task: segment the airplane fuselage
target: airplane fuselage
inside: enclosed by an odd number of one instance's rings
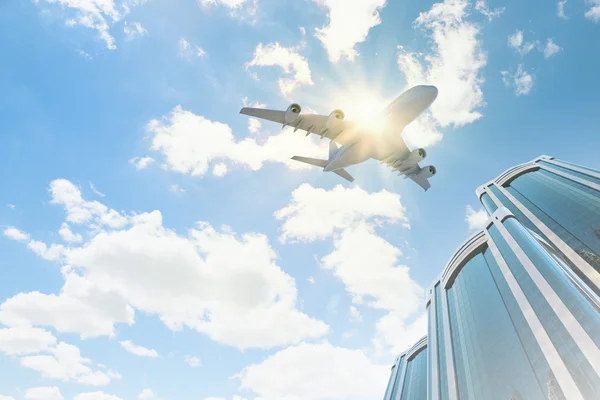
[[[336,153],[332,155],[323,171],[333,171],[345,168],[349,166],[359,164],[371,158],[381,159],[381,158],[398,151],[408,151],[401,136],[404,127],[415,119],[433,103],[437,96],[438,90],[433,86],[427,86],[423,85],[411,88],[399,96],[386,107],[383,111],[381,117],[385,122],[386,129],[397,131],[398,138],[398,142],[390,146],[389,136],[384,145],[378,141],[378,135],[375,134],[359,141],[347,147],[340,148]]]

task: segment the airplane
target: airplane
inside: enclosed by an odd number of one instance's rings
[[[385,124],[381,132],[376,132],[368,126],[352,121],[346,121],[344,112],[339,109],[335,110],[328,116],[312,114],[301,114],[301,106],[293,103],[284,111],[244,107],[239,113],[246,115],[282,124],[282,129],[288,126],[293,127],[295,133],[298,129],[306,131],[306,137],[312,133],[330,139],[328,159],[318,159],[299,156],[291,157],[294,160],[323,168],[323,172],[332,172],[353,183],[354,178],[346,171],[346,167],[358,164],[372,158],[388,165],[402,177],[411,179],[426,191],[431,187],[428,179],[436,174],[436,168],[430,165],[422,168],[418,165],[426,156],[426,151],[421,148],[410,151],[401,135],[404,127],[414,120],[434,102],[438,94],[438,90],[435,86],[422,85],[411,88],[400,95],[384,109],[378,118]]]

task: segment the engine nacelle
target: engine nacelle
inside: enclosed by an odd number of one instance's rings
[[[430,165],[422,168],[418,175],[423,178],[429,178],[435,175],[436,173],[437,172],[435,167]]]
[[[299,116],[301,112],[301,106],[295,103],[292,103],[287,109],[285,114],[284,119],[286,125],[289,124],[293,123]]]
[[[332,130],[338,130],[339,121],[342,121],[345,117],[345,115],[343,111],[339,109],[337,109],[330,113],[330,114],[326,123],[326,128]]]
[[[340,109],[336,109],[330,114],[329,119],[345,120],[344,119],[345,117],[345,113]]]
[[[408,164],[416,164],[420,162],[424,159],[426,158],[426,151],[422,148],[418,148],[420,149],[413,150],[406,159],[405,162]]]

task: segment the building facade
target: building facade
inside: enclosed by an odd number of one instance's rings
[[[465,241],[452,257],[440,276],[427,290],[428,336],[396,359],[384,400],[599,400],[600,394],[600,171],[542,156],[527,163],[514,167],[477,189],[477,195],[489,215],[485,228]],[[426,360],[426,388],[413,397],[406,380],[411,361],[417,360]]]
[[[507,208],[502,207],[494,211],[485,229],[469,238],[454,255],[440,277],[428,290],[427,307],[429,318],[429,367],[428,398],[432,400],[493,400],[600,399],[600,313],[572,282],[561,260],[551,254],[515,217]]]
[[[384,400],[414,400],[425,399],[427,396],[427,390],[428,374],[427,337],[424,337],[407,351],[397,356],[394,363],[389,381],[384,398]]]
[[[600,293],[600,171],[565,162],[546,156],[541,156],[529,162],[509,169],[492,181],[477,189],[477,195],[489,215],[502,206],[506,207],[518,218],[520,222],[552,247],[579,279],[574,279],[575,284],[585,283],[584,288],[590,288],[595,294],[596,302]]]

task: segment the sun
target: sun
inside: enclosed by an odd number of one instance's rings
[[[382,117],[382,112],[387,105],[384,99],[380,98],[374,93],[364,89],[362,90],[349,90],[343,93],[338,94],[332,103],[337,104],[337,107],[343,110],[345,114],[345,119],[351,121],[355,121],[366,127],[375,131],[383,129],[384,120]]]

